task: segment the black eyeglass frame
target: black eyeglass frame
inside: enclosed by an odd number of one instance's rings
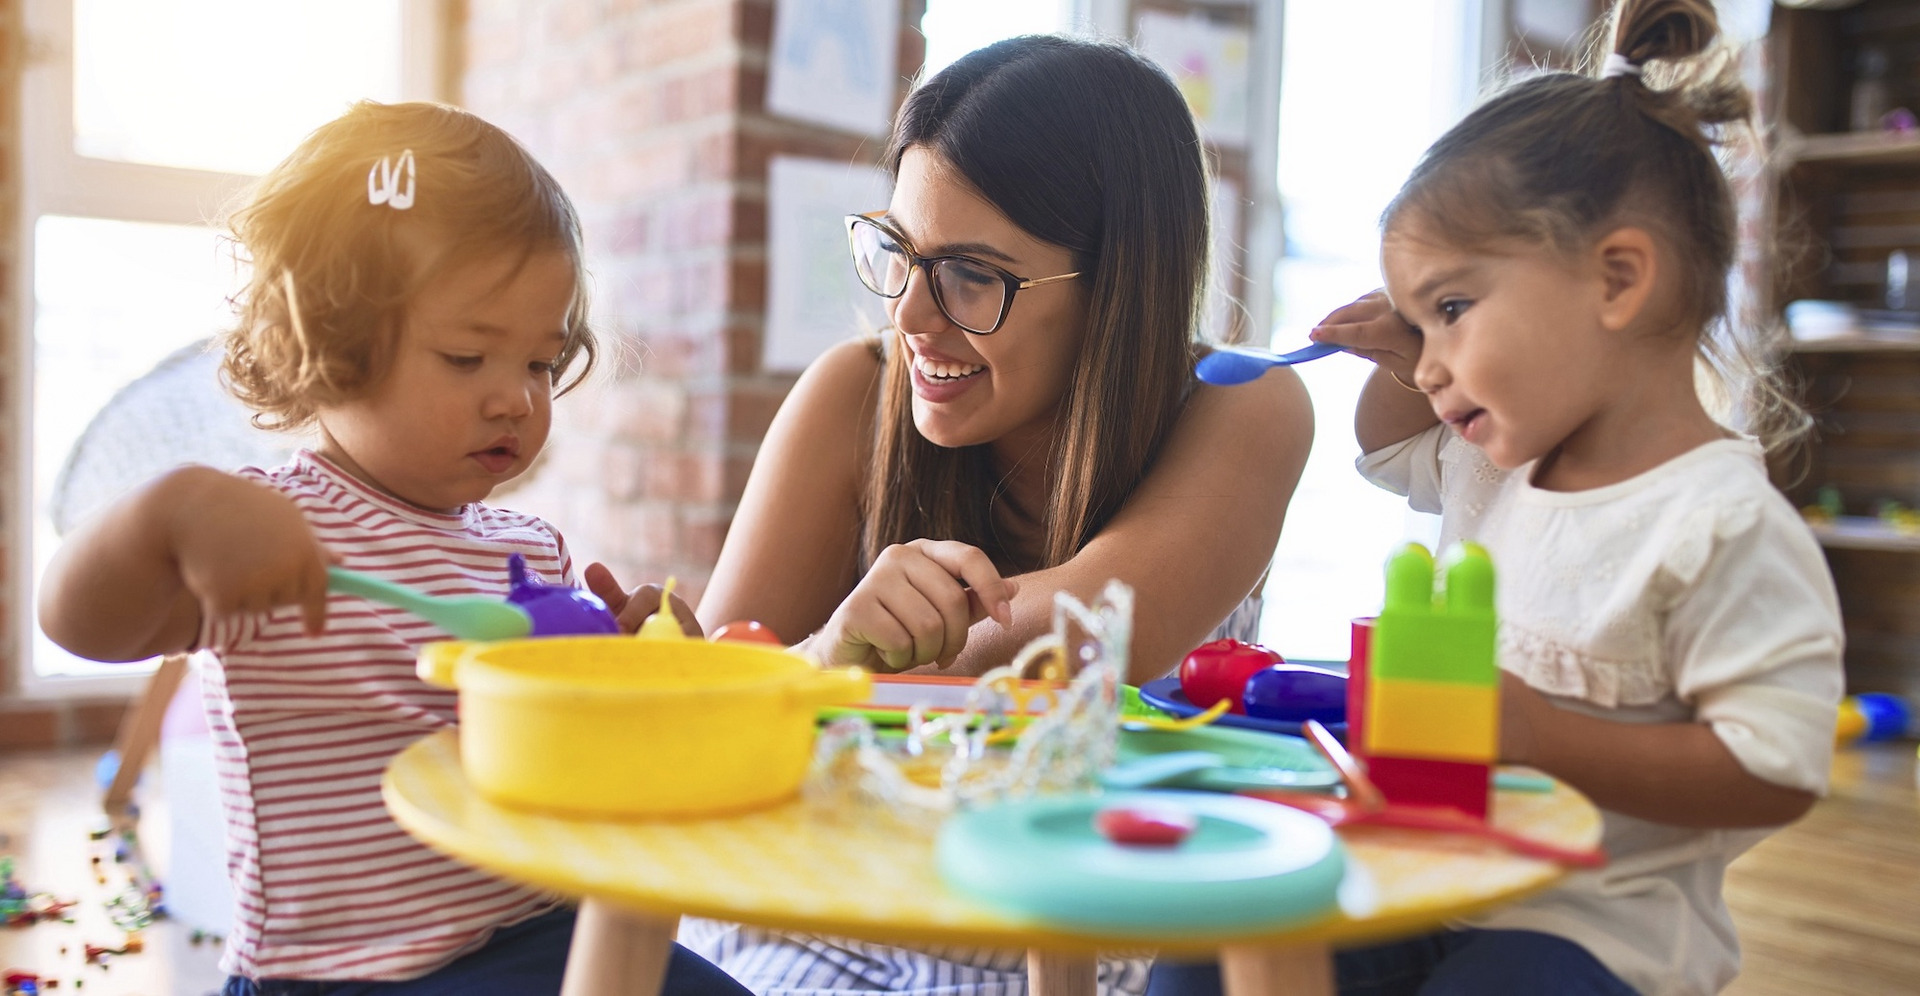
[[[1023,278],[991,263],[967,255],[920,256],[907,239],[881,221],[884,211],[846,215],[844,219],[850,254],[854,257],[856,274],[867,289],[885,299],[896,299],[904,295],[913,271],[918,269],[925,273],[930,293],[943,316],[967,333],[983,336],[991,335],[1002,326],[1010,313],[1017,291],[1077,278],[1082,275],[1081,271],[1040,278]],[[993,324],[984,330],[971,328],[952,315],[945,302],[933,273],[933,266],[946,261],[958,261],[987,270],[1000,278],[1005,286],[1001,307]],[[908,261],[908,277],[897,292],[890,294],[872,285],[861,271],[854,229],[862,223],[878,230],[893,241]]]

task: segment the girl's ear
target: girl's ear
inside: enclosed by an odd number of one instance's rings
[[[1622,330],[1643,314],[1653,294],[1657,273],[1656,243],[1651,234],[1642,228],[1629,226],[1616,229],[1602,236],[1594,245],[1592,258],[1598,263],[1603,284],[1603,293],[1599,317],[1604,328],[1613,331]]]

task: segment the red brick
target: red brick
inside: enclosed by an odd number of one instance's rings
[[[129,706],[127,701],[111,701],[107,702],[83,702],[74,704],[70,716],[67,743],[87,745],[111,743],[116,739],[123,718]]]
[[[744,47],[750,50],[763,51],[770,49],[774,18],[774,8],[771,0],[744,0],[738,7],[737,36]],[[918,36],[918,32],[902,32],[914,34]],[[920,23],[916,20],[908,23]]]
[[[642,70],[670,65],[675,62],[704,57],[729,46],[735,38],[735,13],[730,3],[686,3],[654,14],[644,19],[640,29],[634,32],[629,50],[629,68]]]
[[[643,565],[653,564],[664,565],[674,561],[679,547],[680,520],[674,506],[659,502],[647,502],[620,506],[610,512],[611,537],[617,537],[617,548],[622,556]],[[644,581],[628,581],[628,585]]]
[[[764,328],[757,324],[752,326],[737,326],[726,331],[727,371],[734,374],[758,373],[761,369],[764,352]]]
[[[612,416],[612,439],[625,443],[668,442],[678,439],[686,432],[690,406],[686,389],[678,384],[643,378],[610,393],[607,402],[608,414]]]
[[[0,712],[0,750],[44,748],[60,745],[60,706],[56,704],[23,705]]]
[[[1450,806],[1481,819],[1486,819],[1490,803],[1492,770],[1488,764],[1375,755],[1367,759],[1368,775],[1390,802],[1420,806]]]
[[[724,508],[690,510],[683,516],[682,533],[682,553],[686,561],[700,565],[709,572],[716,562],[732,519],[732,509]]]
[[[767,303],[768,273],[765,258],[736,258],[731,262],[727,278],[727,304],[731,309],[764,313]]]

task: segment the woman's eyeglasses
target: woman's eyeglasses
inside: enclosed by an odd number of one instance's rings
[[[1005,322],[1017,291],[1079,277],[1080,271],[1036,279],[1022,278],[991,264],[962,255],[923,257],[914,252],[902,237],[877,220],[878,212],[849,216],[845,218],[855,269],[865,287],[884,298],[895,299],[904,294],[912,271],[917,267],[926,273],[934,302],[945,317],[964,330],[977,335],[992,334]]]

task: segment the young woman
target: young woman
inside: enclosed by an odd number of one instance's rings
[[[973,674],[1001,663],[1049,625],[1056,590],[1090,598],[1112,577],[1137,592],[1132,681],[1160,676],[1237,611],[1245,633],[1312,437],[1311,406],[1297,377],[1279,370],[1250,387],[1222,390],[1195,383],[1196,321],[1205,285],[1208,243],[1206,166],[1190,112],[1166,75],[1125,47],[1032,35],[975,51],[916,88],[903,107],[884,162],[896,180],[889,206],[848,220],[854,264],[868,288],[888,299],[890,326],[878,338],[851,340],[830,350],[801,377],[767,435],[699,613],[708,625],[755,618],[822,661],[896,671],[930,665]]]

